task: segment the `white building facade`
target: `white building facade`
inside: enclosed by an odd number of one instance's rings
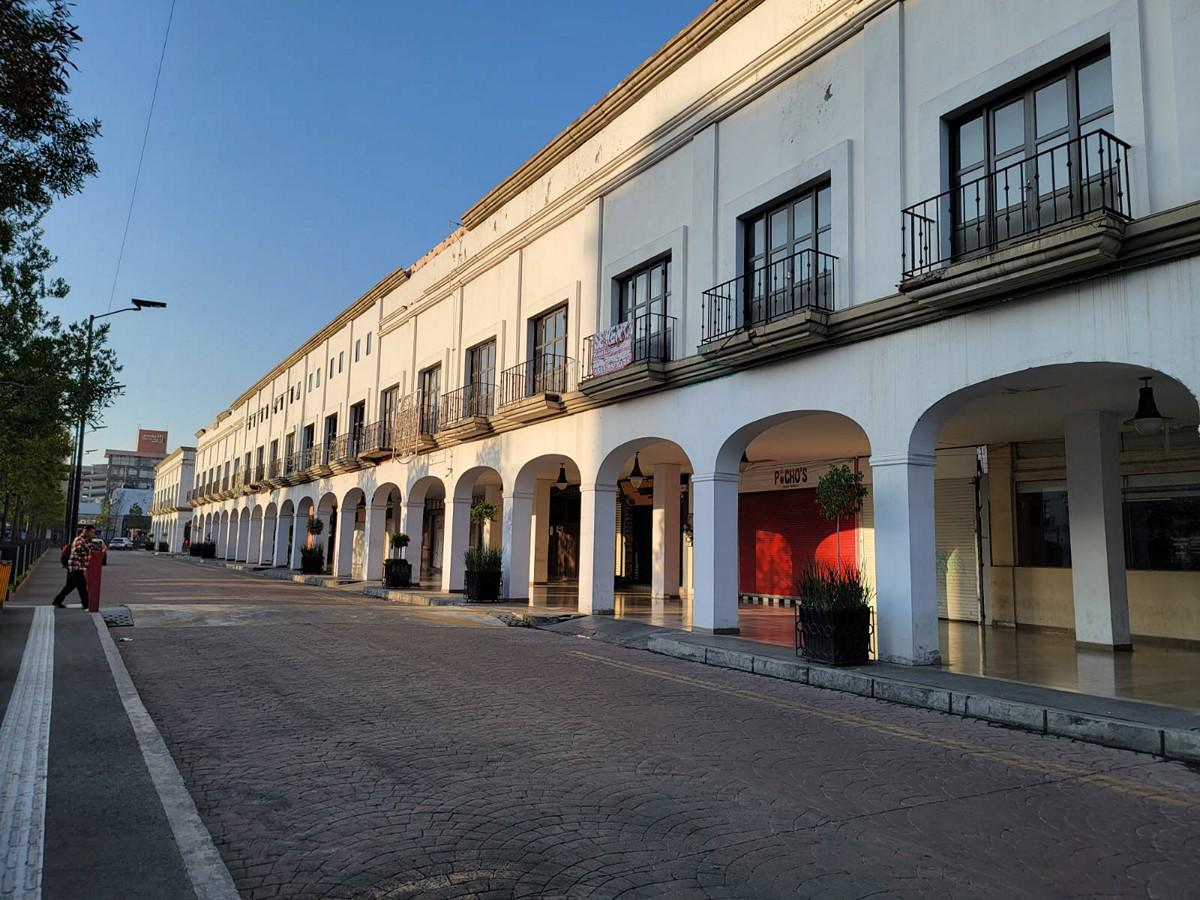
[[[394,271],[248,389],[198,437],[193,522],[225,558],[298,568],[310,518],[320,518],[328,572],[347,579],[379,579],[389,531],[409,534],[408,557],[424,585],[462,589],[464,550],[484,542],[502,551],[504,596],[529,599],[546,583],[576,591],[581,612],[611,613],[622,590],[684,598],[694,630],[736,632],[742,603],[787,600],[810,561],[854,560],[875,585],[878,658],[920,665],[940,659],[939,619],[1071,630],[1080,644],[1123,649],[1140,639],[1200,641],[1199,334],[1200,168],[1187,164],[1200,136],[1200,110],[1187,86],[1200,83],[1200,5],[1194,0],[1016,0],[1003,4],[934,0],[732,0],[717,3],[465,214],[462,227],[414,265]],[[810,488],[828,466],[844,463],[864,472],[869,492],[860,516],[837,527],[818,516]],[[1132,419],[1146,377],[1161,415]],[[472,523],[469,509],[483,499],[498,510],[491,523]]]
[[[192,509],[188,501],[194,482],[196,448],[181,445],[165,457],[155,468],[153,499],[150,509],[151,515],[151,531],[157,543],[167,543],[169,552],[177,553],[182,551],[191,538]]]

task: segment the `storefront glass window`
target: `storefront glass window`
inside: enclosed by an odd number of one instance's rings
[[[1124,495],[1124,523],[1127,569],[1200,571],[1200,472],[1158,476],[1129,476]]]
[[[1017,484],[1016,506],[1017,565],[1024,567],[1070,567],[1071,563],[1067,492],[1065,482],[1023,482]]]

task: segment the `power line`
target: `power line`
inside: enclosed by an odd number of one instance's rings
[[[150,106],[148,113],[131,196],[110,292],[108,310],[111,310],[121,267],[139,183],[153,115],[175,7],[175,0],[171,0],[171,4],[156,74]]]

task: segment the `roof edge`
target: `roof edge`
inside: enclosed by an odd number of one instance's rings
[[[466,228],[473,229],[545,174],[600,131],[752,10],[764,0],[717,0],[521,166],[467,210],[460,219]]]

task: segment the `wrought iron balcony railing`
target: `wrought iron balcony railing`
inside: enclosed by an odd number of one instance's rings
[[[837,257],[812,249],[806,249],[776,260],[703,292],[702,323],[702,342],[706,343],[728,337],[740,331],[795,315],[807,309],[832,311],[835,300],[835,276]]]
[[[501,373],[499,389],[499,404],[503,406],[540,394],[560,394],[575,390],[577,383],[577,369],[575,360],[564,355],[541,354],[526,362],[510,368]]]
[[[284,471],[284,461],[278,458],[276,458],[269,461],[267,465],[267,479],[275,479],[281,476]]]
[[[472,418],[489,417],[494,413],[496,387],[493,383],[471,383],[441,396],[438,425],[440,429],[445,429]]]
[[[329,445],[329,451],[328,458],[331,462],[351,460],[356,460],[362,443],[363,427],[359,427],[351,431],[337,436]]]
[[[986,173],[902,211],[902,279],[922,276],[959,259],[993,250],[1002,245],[1102,211],[1124,219],[1131,218],[1128,163],[1129,145],[1105,131],[1099,130],[1048,148],[1031,157]]]
[[[266,467],[265,463],[260,462],[256,464],[254,471],[254,483],[260,483],[266,479]]]
[[[363,454],[384,451],[392,450],[393,433],[394,429],[391,421],[380,421],[364,425],[357,453]]]
[[[327,459],[325,455],[325,445],[317,445],[309,447],[302,451],[302,456],[300,469],[305,470],[316,468],[326,463]]]
[[[583,355],[583,378],[587,379],[610,373],[637,363],[651,361],[666,362],[675,358],[674,342],[678,331],[676,318],[658,313],[644,313],[604,332],[584,338]]]

